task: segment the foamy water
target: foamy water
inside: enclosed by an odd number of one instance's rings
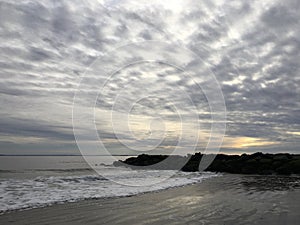
[[[11,179],[7,174],[21,173],[14,171],[2,171],[2,174],[6,172],[6,177],[0,179],[0,212],[22,209],[42,207],[53,204],[58,203],[79,201],[85,199],[115,197],[128,196],[175,187],[201,182],[201,181],[218,175],[211,173],[201,173],[197,172],[193,173],[177,172],[172,171],[144,170],[134,171],[130,169],[118,168],[110,166],[104,166],[99,170],[103,169],[104,174],[108,174],[110,179],[96,174],[84,168],[76,169],[51,169],[22,171],[24,176],[19,176],[12,175]],[[160,182],[150,186],[144,186],[143,184],[151,183],[155,179]],[[37,176],[26,176],[29,173],[36,172]],[[130,183],[137,186],[122,185],[125,183]],[[163,178],[170,177],[166,179]]]

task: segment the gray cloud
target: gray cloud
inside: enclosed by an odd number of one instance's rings
[[[1,106],[0,115],[0,152],[11,143],[9,137],[15,136],[14,145],[21,139],[23,146],[33,138],[43,138],[43,143],[28,147],[39,149],[41,145],[46,149],[59,148],[53,141],[69,143],[73,141],[71,114],[74,94],[85,71],[89,81],[85,87],[87,98],[100,89],[109,75],[101,73],[102,69],[96,74],[86,70],[94,60],[127,43],[152,40],[165,41],[174,44],[168,51],[180,56],[175,43],[186,47],[198,55],[215,75],[221,86],[226,103],[228,114],[228,124],[227,135],[231,137],[243,136],[263,139],[280,144],[265,151],[297,151],[300,138],[287,132],[299,132],[300,124],[299,116],[300,70],[299,64],[300,50],[299,1],[266,1],[263,5],[259,0],[249,3],[241,1],[232,1],[224,3],[217,1],[201,2],[185,1],[183,6],[170,5],[158,2],[144,4],[140,3],[134,4],[130,1],[122,1],[116,4],[110,1],[97,2],[93,1],[59,1],[49,0],[20,2],[4,0],[0,4],[0,102]],[[158,114],[167,120],[176,122],[174,103],[182,112],[191,113],[191,105],[180,92],[181,89],[189,96],[200,113],[199,120],[205,130],[209,130],[210,126],[209,105],[204,94],[191,78],[199,80],[206,70],[200,71],[197,63],[182,58],[194,69],[194,74],[187,76],[180,70],[161,63],[141,63],[129,66],[113,76],[102,90],[102,94],[97,101],[97,110],[110,110],[119,96],[120,101],[115,110],[123,111],[132,102],[145,93],[154,97],[142,100],[132,112],[136,115],[151,116]],[[151,49],[141,49],[137,55],[127,52],[120,52],[106,62],[105,66],[109,67],[111,62],[124,62],[130,59],[142,60],[151,54]],[[112,141],[116,138],[105,117],[100,115],[98,128],[103,137]],[[124,139],[130,141],[131,136],[121,133]],[[166,145],[177,142],[171,138],[166,141]],[[22,148],[15,147],[13,151],[22,152]],[[83,109],[89,100],[81,102]],[[115,149],[119,145],[111,143]],[[82,130],[86,129],[83,123]]]

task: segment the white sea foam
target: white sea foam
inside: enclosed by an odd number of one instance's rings
[[[57,203],[72,202],[84,199],[98,198],[117,197],[134,195],[142,193],[161,190],[185,185],[200,182],[204,179],[210,178],[219,175],[212,173],[189,173],[179,172],[170,178],[160,183],[150,186],[126,186],[96,175],[73,175],[67,174],[64,176],[43,176],[27,179],[19,179],[15,178],[5,179],[0,179],[0,212],[12,210],[41,207]],[[142,181],[152,180],[160,176],[167,176],[174,173],[174,171],[136,171],[119,169],[113,168],[103,168],[106,170],[111,170],[115,181],[129,180],[133,183]]]

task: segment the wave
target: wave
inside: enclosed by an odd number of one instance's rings
[[[93,199],[130,196],[148,192],[157,191],[186,185],[200,182],[204,179],[207,179],[218,175],[214,173],[190,173],[178,172],[176,175],[158,184],[150,186],[126,186],[112,181],[104,177],[96,175],[66,176],[37,177],[30,179],[0,179],[0,213],[4,213],[8,211],[35,208],[48,206],[54,204],[60,204],[66,202],[73,202],[88,199]],[[129,180],[139,182],[142,178],[146,181],[152,179],[160,174],[164,176],[175,171],[126,171],[126,173],[111,168],[114,175],[114,180]]]

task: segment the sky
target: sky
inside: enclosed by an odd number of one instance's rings
[[[233,1],[218,0],[208,1],[174,0],[170,1],[152,1],[42,0],[38,1],[0,0],[0,154],[79,154],[75,138],[77,133],[87,148],[98,141],[113,154],[137,154],[142,152],[161,153],[170,153],[177,147],[185,154],[191,150],[204,151],[212,134],[212,123],[226,125],[226,131],[220,151],[229,154],[251,153],[259,151],[272,153],[279,152],[299,153],[300,133],[300,75],[300,4],[299,0]],[[213,121],[214,116],[224,112],[224,105],[226,110],[226,121],[222,116]],[[91,129],[97,131],[99,141],[91,135]],[[72,120],[74,106],[78,112]],[[217,134],[223,134],[220,125]],[[215,102],[219,107],[212,111]],[[215,101],[211,96],[218,97]]]

